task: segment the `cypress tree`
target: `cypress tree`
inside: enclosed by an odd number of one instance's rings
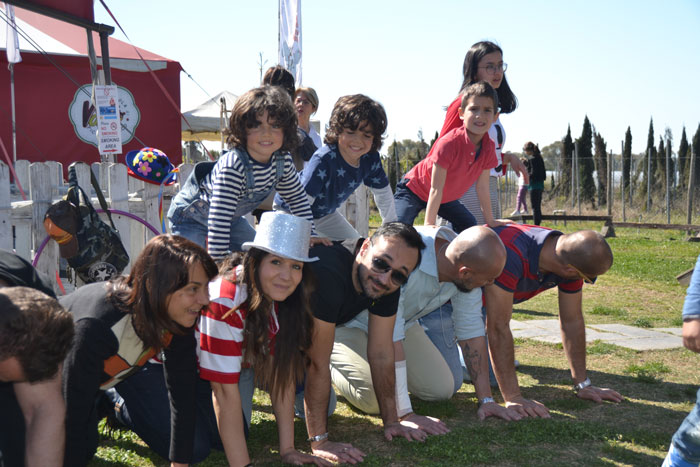
[[[593,208],[595,208],[595,184],[593,179],[594,165],[592,150],[592,130],[590,122],[587,116],[585,116],[581,136],[576,140],[579,144],[578,162],[580,182],[581,198],[592,203]]]
[[[683,188],[687,186],[687,173],[689,169],[690,156],[689,149],[686,133],[685,127],[684,125],[682,132],[681,140],[679,145],[678,154],[679,182],[679,187]]]
[[[572,139],[570,125],[567,127],[567,135],[562,139],[561,164],[561,173],[559,178],[560,182],[556,190],[557,193],[568,198],[571,194],[571,172],[574,149],[574,144]]]
[[[655,178],[658,184],[658,191],[661,193],[665,193],[666,187],[666,150],[663,137],[660,136],[659,145],[656,154],[657,163],[656,166],[656,174]]]
[[[600,134],[596,132],[594,137],[595,157],[595,162],[598,185],[597,195],[598,193],[598,206],[605,206],[607,203],[607,190],[608,174],[607,153],[606,142]]]
[[[694,183],[697,188],[700,180],[700,161],[698,160],[698,156],[700,153],[700,123],[693,137],[692,144],[692,150],[695,155],[696,159],[695,166]],[[697,189],[695,193],[698,193]]]
[[[652,194],[655,190],[656,156],[656,149],[654,145],[654,140],[653,117],[650,121],[646,150],[643,155],[644,156],[641,162],[642,166],[641,168],[643,172],[642,185],[639,190],[640,198],[641,196],[645,201],[647,197],[647,188],[649,177],[651,177],[651,188]],[[651,151],[651,167],[649,171],[649,151]]]
[[[625,135],[624,147],[623,152],[623,166],[624,180],[625,192],[629,198],[631,182],[631,155],[632,139],[631,130],[629,125]]]

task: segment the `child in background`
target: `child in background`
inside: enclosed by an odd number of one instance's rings
[[[494,144],[488,135],[488,130],[498,117],[498,98],[496,92],[490,84],[483,81],[468,86],[462,94],[459,113],[464,125],[450,131],[436,142],[434,150],[410,170],[398,185],[394,196],[399,221],[412,225],[415,218],[422,209],[426,208],[425,225],[435,225],[437,214],[451,222],[455,231],[459,232],[476,224],[475,217],[457,200],[476,182],[477,194],[486,223],[491,227],[502,225],[492,216],[489,189],[489,171],[498,165]]]
[[[526,179],[525,173],[518,173],[518,190],[516,202],[516,208],[511,214],[511,216],[514,216],[528,213],[526,197],[526,193],[528,192],[528,183]],[[521,162],[527,167],[529,163],[526,158],[521,158]]]
[[[252,212],[273,190],[277,191],[289,206],[293,214],[312,221],[311,209],[294,167],[289,151],[297,146],[297,121],[296,112],[289,97],[280,87],[264,86],[249,91],[238,98],[231,113],[227,141],[231,150],[223,154],[216,163],[200,163],[194,170],[172,202],[168,215],[172,233],[184,236],[207,248],[211,256],[216,259],[224,257],[229,251],[240,251],[242,243],[254,239],[255,231],[243,216]],[[198,170],[201,164],[214,165],[203,170]]]
[[[325,138],[325,145],[314,154],[300,176],[308,197],[318,233],[333,240],[341,240],[359,238],[359,234],[337,209],[356,189],[362,183],[371,188],[383,222],[391,222],[396,220],[396,212],[393,195],[386,174],[383,169],[378,151],[382,144],[382,137],[387,125],[387,118],[383,107],[377,102],[364,95],[358,94],[341,97],[334,106]],[[276,195],[275,204],[276,209],[289,210],[288,205],[283,203],[280,197]]]

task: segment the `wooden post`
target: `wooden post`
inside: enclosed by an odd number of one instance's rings
[[[651,147],[648,151],[648,155],[647,176],[647,204],[646,209],[648,213],[650,209],[651,199],[651,178],[652,176],[651,171],[651,166],[652,150]]]
[[[571,208],[573,209],[575,205],[576,183],[576,168],[578,148],[578,142],[575,142],[574,152],[572,156],[571,173]]]
[[[10,173],[9,166],[1,162],[0,163],[0,248],[7,250],[13,250],[13,242],[11,216],[11,210]]]
[[[690,151],[691,155],[690,162],[690,172],[688,185],[687,206],[687,215],[686,224],[692,224],[692,218],[694,190],[695,171],[696,157],[696,149],[690,144]]]
[[[578,215],[581,215],[581,206],[580,187],[580,183],[579,156],[578,143],[576,146],[576,197],[578,208]]]
[[[127,212],[129,211],[128,200],[128,183],[126,166],[123,164],[110,164],[108,173],[109,183],[108,185],[109,189],[108,196],[110,208]],[[118,231],[123,244],[126,248],[132,262],[139,253],[130,249],[131,243],[130,220],[125,216],[113,214],[112,218]],[[123,270],[124,274],[128,274],[130,270],[130,264]]]
[[[626,222],[626,209],[625,188],[625,184],[624,161],[624,141],[621,141],[621,179],[620,188],[621,192],[622,212],[622,216],[623,222]]]
[[[44,215],[52,202],[52,172],[50,167],[45,163],[34,163],[30,165],[30,190],[32,202],[32,218],[31,227],[32,231],[33,255],[35,255],[40,245],[46,236],[46,232],[43,226]],[[58,246],[56,242],[48,242],[36,266],[38,270],[53,278],[58,266]]]
[[[612,210],[613,198],[612,194],[614,187],[612,176],[614,172],[612,169],[612,164],[613,158],[612,151],[609,151],[608,156],[607,173],[608,171],[607,184],[607,213],[610,217],[612,214]]]
[[[671,216],[670,207],[671,203],[670,196],[670,168],[671,146],[671,141],[667,139],[666,154],[666,167],[665,171],[666,181],[666,204],[667,220],[667,224],[671,224]]]

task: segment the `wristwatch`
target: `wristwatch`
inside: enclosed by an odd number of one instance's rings
[[[480,399],[478,403],[479,408],[480,407],[484,404],[488,403],[492,403],[496,401],[491,397],[485,397],[481,399]]]
[[[328,437],[328,432],[326,432],[326,433],[318,435],[313,436],[307,439],[307,441],[312,442],[319,442],[327,439]]]
[[[585,380],[580,383],[574,384],[573,389],[575,393],[577,393],[581,390],[592,385],[591,380],[587,377]]]

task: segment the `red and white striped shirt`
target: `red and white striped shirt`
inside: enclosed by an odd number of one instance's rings
[[[237,284],[221,277],[209,283],[210,304],[203,312],[199,320],[196,330],[199,343],[199,355],[200,375],[203,379],[225,384],[238,384],[243,360],[243,346],[245,321],[248,311],[246,302],[247,296],[247,288],[245,284]],[[268,327],[271,353],[274,348],[274,338],[279,329],[277,315],[278,311],[276,303]],[[231,308],[237,308],[225,318],[221,319]],[[242,274],[242,267],[238,267],[236,274]]]

